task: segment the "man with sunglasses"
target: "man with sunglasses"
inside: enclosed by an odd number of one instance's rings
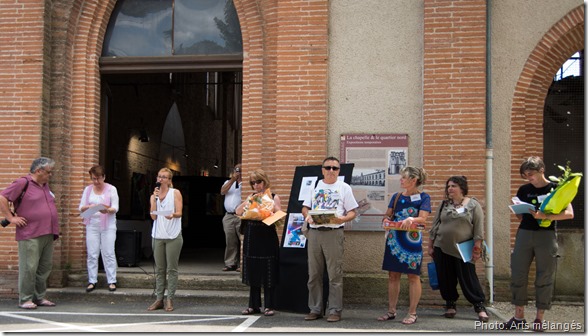
[[[328,322],[338,322],[341,318],[343,299],[343,277],[344,225],[355,218],[358,205],[353,195],[351,187],[346,183],[338,179],[340,163],[336,157],[328,157],[323,161],[322,168],[323,179],[318,182],[311,195],[307,196],[303,203],[302,213],[308,226],[308,231],[304,230],[308,241],[308,260],[309,278],[308,283],[309,297],[308,301],[310,312],[304,319],[308,321],[321,318],[323,310],[323,278],[325,265],[329,276]],[[316,225],[309,214],[309,210],[336,210],[336,217],[328,224]]]

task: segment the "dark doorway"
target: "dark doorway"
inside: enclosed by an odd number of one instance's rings
[[[224,234],[222,230],[222,216],[224,211],[220,189],[235,164],[240,162],[241,144],[241,97],[242,93],[241,70],[218,72],[124,73],[102,75],[103,100],[102,104],[101,161],[105,165],[108,182],[116,186],[120,195],[119,230],[142,230],[143,248],[147,257],[150,253],[150,220],[148,210],[148,200],[153,190],[158,170],[164,167],[170,168],[174,173],[174,187],[179,189],[184,197],[183,233],[184,237],[183,255],[191,255],[195,248],[224,249]]]

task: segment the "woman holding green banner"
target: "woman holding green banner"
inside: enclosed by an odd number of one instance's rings
[[[536,294],[536,316],[532,327],[533,331],[542,331],[544,311],[551,308],[551,300],[553,291],[554,277],[558,247],[556,236],[556,224],[550,222],[559,220],[574,219],[574,214],[572,205],[568,203],[564,210],[556,214],[541,211],[544,207],[542,203],[547,203],[549,198],[553,198],[556,189],[559,185],[545,178],[545,164],[538,156],[531,156],[520,165],[520,176],[529,182],[518,189],[517,196],[519,200],[535,205],[536,210],[529,213],[517,214],[520,224],[516,234],[514,249],[511,255],[511,284],[512,302],[515,306],[515,316],[502,325],[502,329],[527,329],[528,325],[524,317],[524,309],[528,302],[527,287],[531,263],[535,258],[536,270],[535,286]],[[546,226],[540,224],[548,222],[552,225]]]

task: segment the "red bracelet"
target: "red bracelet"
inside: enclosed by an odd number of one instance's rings
[[[477,246],[474,246],[473,248],[473,252],[481,252],[482,250],[482,248]]]

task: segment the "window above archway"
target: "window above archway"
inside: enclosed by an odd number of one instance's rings
[[[159,57],[195,55],[202,56],[229,55],[242,57],[242,41],[239,20],[232,0],[119,0],[114,8],[105,37],[102,53],[102,57],[137,57],[150,56]]]

